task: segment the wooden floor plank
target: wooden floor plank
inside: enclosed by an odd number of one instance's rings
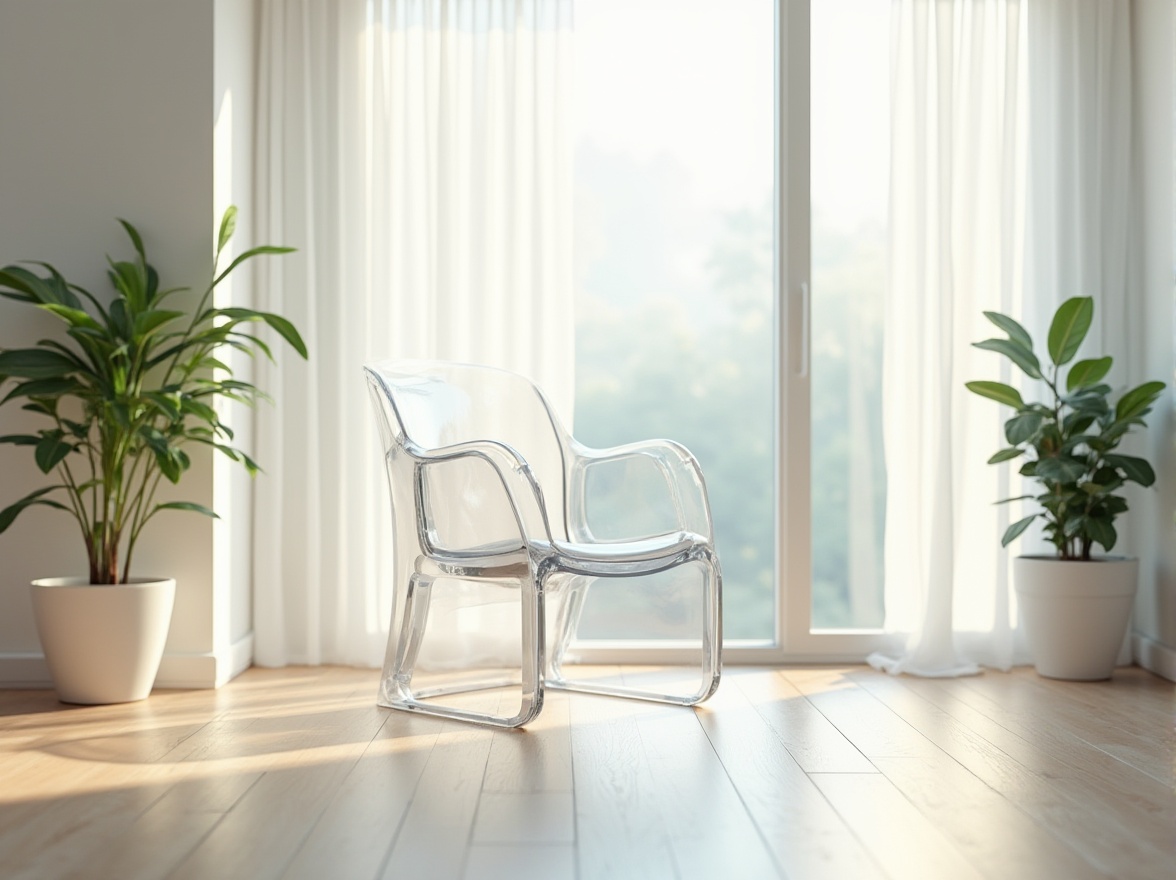
[[[1118,681],[1081,683],[1075,682],[1052,682],[1035,675],[1013,673],[998,683],[996,674],[980,677],[967,685],[990,703],[995,699],[1000,701],[1003,716],[1014,731],[1040,728],[1049,732],[1056,743],[1083,742],[1102,750],[1168,788],[1176,782],[1176,726],[1169,723],[1176,715],[1176,685],[1159,690],[1169,690],[1166,713],[1125,712],[1114,698],[1117,688],[1139,677],[1121,669]],[[1149,696],[1158,690],[1152,686],[1145,691]]]
[[[726,670],[719,694],[697,709],[570,693],[550,693],[546,710],[526,731],[495,730],[375,707],[376,670],[328,669],[253,670],[218,691],[164,691],[137,705],[69,708],[44,691],[0,692],[0,876],[33,880],[189,877],[433,877],[453,880],[737,877],[840,878],[988,877],[1003,880],[1154,880],[1171,876],[1176,859],[1176,798],[1172,776],[1176,687],[1137,669],[1117,670],[1112,682],[1083,685],[1042,679],[1028,669],[952,681],[891,677],[860,667]],[[576,677],[626,679],[621,667],[577,667]],[[497,708],[502,697],[491,692],[467,698],[487,709]]]
[[[454,721],[446,722],[433,747],[381,875],[386,880],[411,877],[448,878],[460,878],[464,870],[494,731],[468,723]]]
[[[890,877],[908,880],[943,880],[979,880],[983,875],[939,828],[935,817],[923,814],[885,777],[879,774],[813,774],[814,782]]]
[[[635,714],[649,710],[647,704],[576,693],[571,698],[572,749],[575,788],[577,880],[632,877],[671,878],[678,877],[668,829],[659,810],[656,783],[643,746]]]
[[[779,868],[693,711],[681,706],[658,706],[636,715],[638,729],[655,787],[657,806],[667,828],[679,878],[703,880],[720,876],[734,880],[765,880],[780,876]],[[731,859],[731,853],[740,853],[737,860]]]
[[[783,748],[775,728],[766,721],[760,706],[752,706],[741,688],[724,687],[697,712],[704,731],[786,877],[796,880],[820,880],[824,878],[859,878],[863,880],[885,876],[848,826],[838,815],[788,748]]]
[[[471,846],[465,874],[466,880],[492,880],[497,877],[512,880],[573,880],[575,876],[575,854],[573,845],[497,845],[475,844]]]
[[[808,772],[848,772],[852,773],[875,772],[869,761],[789,680],[772,670],[735,670],[724,682],[727,688],[735,687],[740,690],[775,733],[779,740],[803,769]]]
[[[936,746],[900,716],[871,696],[844,669],[793,668],[780,670],[777,674],[789,681],[806,700],[813,704],[856,749],[869,759],[880,757],[932,757],[937,750]]]
[[[1103,873],[1122,878],[1165,876],[1176,855],[1176,799],[1171,790],[1155,790],[1155,781],[1095,749],[1084,750],[1088,765],[1072,747],[1059,754],[1055,736],[1043,735],[1040,739],[1030,730],[1022,730],[1026,737],[1008,728],[1016,725],[999,703],[976,697],[975,692],[956,683],[904,678],[897,685],[923,697],[1015,763],[976,761],[977,752],[958,751],[945,744],[945,749],[978,776]],[[919,714],[913,708],[900,710],[913,719]],[[1140,782],[1144,788],[1136,790],[1132,784]]]
[[[569,693],[548,690],[545,696],[545,707],[539,716],[523,730],[502,730],[495,733],[489,755],[483,787],[486,792],[571,792],[573,788]]]
[[[327,877],[373,878],[378,875],[391,849],[443,726],[439,719],[382,709],[388,719],[340,785],[282,875],[286,880],[320,880]]]
[[[1109,876],[1084,860],[1078,852],[1067,845],[1003,795],[991,788],[948,755],[942,754],[934,758],[878,758],[875,762],[884,775],[922,815],[932,817],[936,826],[980,873],[995,880],[1037,880],[1044,877],[1062,877],[1074,880],[1095,880]]]

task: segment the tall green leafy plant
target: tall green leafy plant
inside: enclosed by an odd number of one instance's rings
[[[233,446],[233,431],[222,422],[213,404],[220,397],[251,404],[265,395],[252,384],[237,379],[222,358],[226,348],[273,357],[270,347],[242,325],[263,321],[305,359],[308,351],[295,326],[278,315],[242,308],[217,308],[212,305],[214,289],[239,265],[259,255],[289,253],[292,248],[263,246],[247,249],[222,270],[219,264],[236,226],[236,208],[229,207],[221,222],[210,282],[193,311],[175,307],[174,297],[185,288],[161,289],[158,273],[148,261],[140,233],[129,223],[120,219],[136,254],[131,261],[107,261],[115,296],[106,302],[63,277],[50,263],[32,263],[48,273],[40,276],[18,264],[0,269],[0,295],[35,307],[59,318],[65,325],[65,339],[41,339],[34,347],[0,350],[0,392],[10,385],[0,404],[16,402],[42,418],[43,427],[33,433],[0,436],[0,443],[29,447],[38,469],[56,480],[0,510],[0,533],[6,530],[23,510],[40,504],[69,512],[77,522],[87,551],[91,584],[116,584],[129,578],[135,547],[146,524],[162,510],[186,510],[216,517],[214,511],[191,501],[156,502],[161,480],[176,484],[191,464],[185,447],[195,443],[212,447],[255,473],[259,467],[244,451]]]
[[[1112,406],[1110,386],[1101,382],[1113,366],[1111,356],[1076,361],[1068,370],[1063,386],[1061,368],[1074,359],[1093,321],[1094,305],[1091,297],[1076,297],[1063,302],[1052,319],[1047,344],[1050,363],[1044,368],[1034,352],[1032,338],[1020,324],[1006,315],[985,311],[986,317],[1007,335],[974,343],[975,347],[1003,354],[1030,378],[1042,382],[1049,392],[1044,403],[1026,403],[1017,389],[999,382],[979,381],[965,383],[970,391],[1015,409],[1003,428],[1009,445],[989,458],[990,465],[1025,458],[1019,473],[1040,483],[1041,494],[1017,496],[998,503],[1033,499],[1042,509],[1010,525],[1001,541],[1005,547],[1040,517],[1044,519],[1044,533],[1063,559],[1090,560],[1094,543],[1110,551],[1118,541],[1114,520],[1129,508],[1119,491],[1128,481],[1150,487],[1156,479],[1152,466],[1143,458],[1119,454],[1114,451],[1133,427],[1145,427],[1145,418],[1165,387],[1161,381],[1147,382],[1126,392]]]

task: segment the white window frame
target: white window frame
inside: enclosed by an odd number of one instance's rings
[[[810,191],[810,0],[777,0],[775,60],[777,107],[775,134],[777,164],[776,183],[775,278],[777,324],[775,333],[776,393],[776,614],[774,641],[725,640],[722,657],[727,664],[757,664],[823,662],[861,662],[872,650],[894,650],[902,646],[900,637],[874,629],[812,630],[812,585],[810,359],[811,196]],[[696,659],[697,649],[595,641],[578,644],[575,652],[581,662],[607,664],[639,663],[656,664],[690,663]]]

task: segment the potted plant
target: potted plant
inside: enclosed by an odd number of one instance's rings
[[[294,325],[279,316],[243,308],[218,308],[211,303],[214,290],[238,265],[258,255],[288,253],[290,248],[264,246],[248,249],[221,271],[221,257],[235,229],[236,209],[229,207],[221,221],[210,283],[191,312],[176,306],[180,288],[162,289],[136,227],[120,219],[136,253],[132,261],[108,261],[114,296],[106,302],[63,277],[51,264],[37,263],[45,275],[16,264],[0,269],[0,294],[57,316],[65,325],[65,338],[40,340],[33,347],[0,350],[0,404],[19,402],[44,425],[34,432],[1,436],[0,443],[29,447],[38,469],[53,481],[0,510],[0,534],[27,508],[39,505],[65,510],[77,523],[89,561],[88,577],[38,579],[33,586],[33,604],[39,635],[59,697],[65,702],[100,703],[140,700],[149,694],[162,656],[174,598],[175,580],[132,577],[133,554],[145,526],[162,511],[178,510],[216,516],[212,510],[191,501],[157,501],[161,481],[177,484],[191,463],[185,449],[195,443],[211,447],[255,473],[259,468],[245,452],[233,446],[233,433],[213,407],[219,397],[252,404],[263,395],[254,385],[235,378],[222,359],[226,347],[273,357],[267,343],[243,330],[246,323],[263,321],[305,359],[307,350]]]
[[[992,455],[989,464],[1025,459],[1019,472],[1039,484],[1040,492],[1001,501],[1034,501],[1040,509],[1010,525],[1001,541],[1006,547],[1039,518],[1044,522],[1044,536],[1057,549],[1054,556],[1018,556],[1014,561],[1014,582],[1037,672],[1047,677],[1080,680],[1109,679],[1128,624],[1137,582],[1137,559],[1093,555],[1095,544],[1108,554],[1118,542],[1115,519],[1129,508],[1119,491],[1130,481],[1146,487],[1155,483],[1153,467],[1144,459],[1115,452],[1122,440],[1135,427],[1145,427],[1145,419],[1164,388],[1163,382],[1147,382],[1126,392],[1112,406],[1110,386],[1102,382],[1113,364],[1110,356],[1073,362],[1062,382],[1061,368],[1073,361],[1092,323],[1094,305],[1091,297],[1075,297],[1061,304],[1050,325],[1047,344],[1050,363],[1044,368],[1034,352],[1032,338],[1018,322],[1000,313],[984,313],[1007,337],[984,340],[974,346],[1002,354],[1032,379],[1044,383],[1047,393],[1045,403],[1026,402],[1015,388],[999,382],[978,381],[965,384],[970,391],[1013,408],[1014,414],[1003,426],[1008,446]]]

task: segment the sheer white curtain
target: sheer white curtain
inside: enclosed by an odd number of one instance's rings
[[[312,355],[308,364],[259,365],[261,385],[273,391],[278,406],[258,411],[258,454],[268,473],[256,484],[254,610],[256,661],[264,665],[332,662],[378,666],[383,659],[391,600],[386,489],[361,367],[368,360],[390,357],[442,358],[502,366],[531,376],[569,416],[573,388],[570,154],[566,123],[571,55],[571,0],[263,0],[261,6],[258,149],[258,238],[299,248],[296,255],[268,262],[259,280],[259,307],[284,313],[304,332]]]
[[[902,656],[869,658],[880,669],[932,676],[968,674],[983,666],[1002,668],[1027,660],[1017,624],[1008,560],[1019,549],[1001,550],[998,539],[1017,512],[992,501],[1020,493],[1019,478],[1008,465],[986,466],[988,456],[1003,445],[1003,411],[964,390],[964,381],[991,377],[1022,385],[1022,377],[997,356],[969,346],[996,333],[981,314],[985,309],[1013,314],[1041,341],[1055,306],[1069,296],[1092,293],[1106,333],[1093,333],[1091,343],[1121,354],[1125,278],[1130,110],[1129,1],[1010,0],[893,0],[892,221],[890,296],[885,328],[884,415],[888,493],[885,572],[886,629],[909,636]]]

